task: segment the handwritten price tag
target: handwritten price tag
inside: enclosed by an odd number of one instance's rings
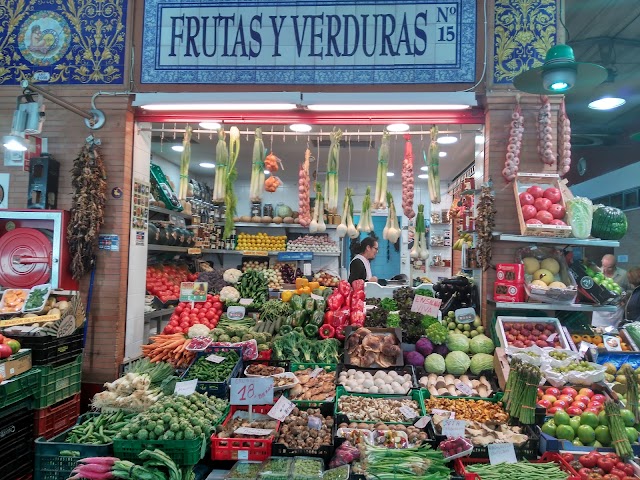
[[[273,429],[263,429],[247,427],[240,427],[233,432],[241,435],[250,435],[263,436],[270,435],[273,431]]]
[[[517,459],[516,457],[513,443],[495,443],[488,445],[488,453],[491,466],[492,465],[500,463],[517,463]]]
[[[309,374],[310,378],[315,378],[319,375],[324,371],[324,369],[320,367],[317,367]]]
[[[453,419],[455,418],[455,412],[439,409],[432,409],[431,412],[432,414],[437,415],[448,418]]]
[[[420,428],[425,428],[427,425],[431,420],[431,416],[427,415],[422,417],[414,424],[415,427]]]
[[[213,354],[212,354],[206,357],[206,359],[207,361],[218,364],[223,362],[225,359],[225,357],[220,356]]]
[[[275,419],[283,422],[295,407],[293,403],[283,396],[282,395],[279,399],[267,414],[269,416]]]
[[[465,437],[465,431],[466,423],[464,420],[444,419],[441,425],[442,427],[442,434],[448,437]]]
[[[429,315],[437,318],[442,301],[442,299],[438,299],[419,295],[415,295],[411,310],[411,311],[425,315]]]
[[[249,298],[241,298],[239,301],[240,305],[247,306],[252,304],[253,303],[253,299]]]
[[[399,411],[406,417],[404,418],[411,419],[415,418],[419,415],[418,414],[413,408],[407,406],[403,406],[399,408]]]
[[[256,377],[252,378],[237,378],[231,379],[230,388],[230,404],[235,405],[263,405],[273,403],[273,378],[265,377]]]
[[[461,382],[455,384],[455,388],[462,393],[467,396],[471,396],[473,392],[471,388],[467,385]]]
[[[174,394],[178,395],[187,396],[193,394],[196,390],[198,379],[187,381],[175,383]]]

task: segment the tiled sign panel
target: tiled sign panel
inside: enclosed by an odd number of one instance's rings
[[[426,1],[266,1],[190,1],[145,0],[140,79],[142,83],[213,84],[408,84],[476,82],[476,0]]]

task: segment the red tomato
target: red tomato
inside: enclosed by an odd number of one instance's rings
[[[213,308],[214,308],[221,311],[223,307],[221,302],[217,300],[213,303]]]
[[[218,295],[214,295],[211,300],[213,302],[219,302],[220,300],[220,296]]]
[[[205,301],[203,308],[208,309],[212,308],[212,303],[208,301],[206,303]]]
[[[589,468],[593,468],[596,466],[597,462],[597,457],[596,457],[592,455],[584,455],[579,457],[579,461],[584,467]]]
[[[573,455],[569,453],[563,453],[561,456],[566,462],[571,463],[574,459]]]
[[[613,459],[609,458],[606,456],[599,458],[597,463],[599,468],[600,468],[605,471],[604,472],[608,473],[612,470],[615,465],[615,463]]]
[[[634,469],[632,465],[628,464],[624,464],[624,469],[623,469],[627,475],[634,476]]]
[[[210,310],[208,311],[207,311],[206,315],[205,315],[208,320],[213,320],[215,317],[215,312],[211,310]]]
[[[198,315],[198,319],[201,320],[206,318],[206,313],[201,311]]]
[[[164,329],[164,333],[168,334],[172,334],[175,333],[174,328],[172,325],[167,325]]]
[[[580,469],[579,468],[578,473],[582,480],[588,480],[590,473],[591,475],[591,470],[588,468],[584,467]]]
[[[614,465],[622,460],[620,458],[616,453],[610,452],[603,455],[604,456],[609,459],[613,460],[614,464]]]
[[[180,328],[184,330],[184,329],[188,329],[190,325],[189,324],[188,322],[184,321],[180,323]]]
[[[626,476],[626,472],[624,470],[620,470],[620,469],[615,468],[611,470],[610,474],[616,477],[621,480]]]

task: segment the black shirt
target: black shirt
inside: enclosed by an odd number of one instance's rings
[[[630,297],[627,303],[626,308],[625,316],[627,321],[640,321],[640,287],[636,287]]]
[[[350,264],[350,270],[348,280],[349,284],[356,280],[360,279],[366,281],[366,269],[364,264],[360,258],[354,258]]]

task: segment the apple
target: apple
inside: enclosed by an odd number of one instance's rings
[[[560,400],[564,400],[568,402],[568,403],[572,403],[574,401],[574,397],[572,395],[566,394],[562,394],[561,392],[561,395],[557,398]]]
[[[535,341],[528,339],[524,341],[525,345],[526,346],[528,347],[533,345]]]
[[[583,412],[583,410],[579,408],[571,406],[570,407],[566,409],[566,411],[569,415],[576,416],[581,415]]]
[[[558,407],[565,408],[569,405],[565,400],[556,400],[553,404],[554,407]]]
[[[526,220],[526,224],[531,225],[543,225],[543,223],[539,220],[535,218],[530,218],[532,219]]]
[[[547,342],[542,340],[537,340],[535,343],[538,347],[543,348],[547,347]]]
[[[551,225],[566,226],[568,225],[562,220],[558,219],[553,219],[550,223]]]
[[[575,401],[581,402],[584,403],[589,404],[591,400],[588,396],[580,394],[579,394],[575,397]]]
[[[555,407],[553,406],[547,410],[547,414],[549,415],[553,415],[554,414],[558,411],[563,411],[565,410],[561,407]]]
[[[551,187],[544,190],[543,194],[543,198],[548,199],[552,202],[556,204],[560,202],[562,198],[561,193],[559,189],[554,187]]]
[[[513,344],[514,347],[519,348],[524,348],[524,343],[520,341],[515,341]]]
[[[526,192],[522,192],[519,196],[520,205],[524,206],[525,205],[533,205],[535,200],[535,198],[530,193]]]
[[[598,408],[602,408],[603,407],[603,403],[595,401],[591,401],[588,405],[590,407]]]
[[[534,202],[534,207],[539,211],[543,210],[547,212],[552,205],[552,203],[549,199],[543,198],[537,198]]]
[[[543,224],[549,224],[553,221],[553,217],[551,213],[547,211],[543,210],[539,211],[538,211],[536,215],[536,219],[540,221]]]
[[[545,394],[547,395],[543,395],[542,400],[545,400],[550,402],[550,404],[554,404],[557,400],[557,397],[554,396],[549,394]]]
[[[566,211],[565,207],[559,204],[555,203],[550,206],[548,210],[552,215],[553,215],[554,219],[560,219],[564,218]]]
[[[538,398],[542,398],[544,394],[544,391],[540,388],[537,389],[537,394]]]
[[[584,395],[590,398],[594,397],[594,393],[591,389],[587,388],[581,388],[579,392],[577,392],[581,395]]]
[[[550,401],[546,400],[541,400],[537,402],[537,405],[546,409],[550,408],[552,404]]]
[[[562,389],[561,394],[568,395],[572,396],[572,397],[576,398],[578,394],[577,390],[571,387],[566,387]]]
[[[537,209],[532,205],[527,204],[522,206],[522,210],[523,218],[526,220],[530,219],[535,217],[537,213]]]
[[[554,387],[551,387],[547,389],[546,392],[547,395],[551,395],[555,397],[559,397],[562,393],[558,388]]]
[[[535,198],[533,199],[541,198],[543,195],[544,191],[541,187],[537,186],[531,186],[525,191],[530,194]]]
[[[571,407],[575,407],[580,409],[584,411],[587,407],[587,406],[584,402],[574,401],[571,405]]]
[[[604,403],[606,399],[606,398],[604,395],[600,394],[595,394],[591,399],[592,402],[597,402]]]
[[[10,346],[6,344],[0,344],[0,359],[2,359],[10,357],[13,353],[13,352]]]
[[[589,412],[597,414],[600,412],[600,409],[596,407],[589,406],[583,411],[585,412]]]

